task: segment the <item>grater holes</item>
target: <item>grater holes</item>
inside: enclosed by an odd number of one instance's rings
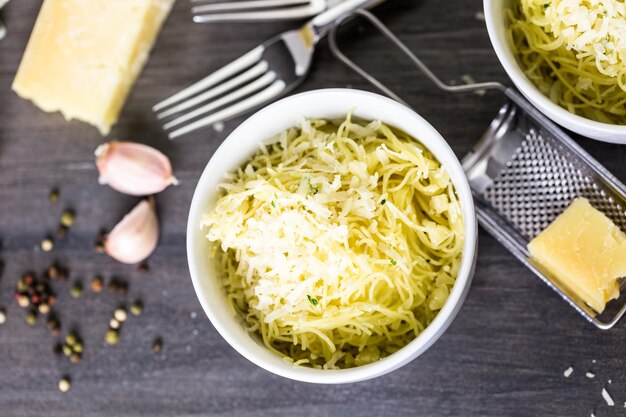
[[[502,216],[508,220],[518,231],[529,239],[533,238],[548,226],[575,198],[582,196],[587,197],[592,205],[603,212],[623,230],[626,230],[626,214],[611,196],[611,192],[593,179],[595,174],[573,164],[578,159],[559,143],[535,129],[531,129],[518,149],[506,166],[494,180],[492,185],[484,191],[484,196]]]

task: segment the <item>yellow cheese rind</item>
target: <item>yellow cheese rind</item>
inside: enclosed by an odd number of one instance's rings
[[[626,275],[626,235],[609,219],[604,214],[592,207],[586,198],[578,198],[542,232],[530,242],[528,246],[532,259],[548,270],[557,280],[571,290],[599,314],[603,311],[607,302],[619,296],[618,278]]]
[[[12,87],[19,96],[32,101],[43,110],[49,112],[60,111],[66,119],[76,119],[95,125],[103,135],[108,134],[112,125],[117,121],[119,113],[131,88],[144,65],[157,35],[175,0],[45,0],[39,14]]]

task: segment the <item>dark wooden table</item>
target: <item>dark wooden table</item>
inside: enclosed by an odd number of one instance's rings
[[[180,0],[163,30],[151,58],[134,89],[110,138],[145,142],[169,154],[181,183],[157,196],[163,237],[150,262],[150,272],[143,273],[91,251],[97,230],[113,226],[137,201],[98,185],[92,151],[104,140],[93,128],[77,122],[65,122],[59,114],[45,114],[17,96],[9,89],[41,2],[33,0],[13,0],[3,13],[10,33],[0,46],[0,255],[6,266],[0,282],[0,305],[7,309],[7,322],[0,327],[0,416],[355,416],[590,416],[626,416],[626,323],[605,334],[594,329],[524,268],[492,238],[481,231],[477,272],[465,305],[450,329],[427,353],[402,369],[375,380],[340,386],[319,386],[294,382],[272,375],[243,359],[219,336],[201,310],[188,275],[185,250],[186,216],[196,181],[215,148],[242,119],[229,121],[221,133],[211,129],[169,143],[149,109],[153,104],[236,57],[289,24],[192,25],[187,0]],[[508,80],[491,49],[484,23],[474,15],[481,10],[481,0],[391,0],[376,13],[445,80],[460,80],[465,73],[479,80]],[[459,157],[466,153],[485,129],[503,100],[499,95],[452,97],[438,92],[388,48],[382,39],[359,27],[346,40],[353,56],[395,88],[446,137]],[[59,297],[57,311],[65,330],[76,329],[84,339],[85,355],[78,366],[51,353],[55,341],[41,321],[33,329],[25,324],[25,312],[11,299],[18,276],[26,270],[42,271],[56,258],[70,267],[72,280],[81,278],[87,287],[93,274],[127,279],[131,285],[128,296],[87,292],[79,299],[69,297],[69,284],[54,284]],[[310,76],[298,91],[329,87],[371,88],[335,61],[322,43]],[[120,344],[112,348],[102,342],[109,318],[117,305],[137,299],[144,300],[145,313],[124,323]],[[578,141],[622,180],[626,180],[625,152],[622,147],[582,139]],[[51,254],[34,250],[45,234],[54,232],[61,211],[68,206],[77,211],[76,225]],[[56,383],[63,374],[71,375],[72,391],[61,395]],[[54,207],[47,202],[48,191],[55,186],[61,190],[61,201]],[[606,386],[617,403],[610,409],[599,395]],[[150,346],[157,335],[163,338],[163,352],[154,355]],[[567,380],[562,372],[572,365],[574,372]],[[595,372],[595,379],[585,378],[585,371]]]

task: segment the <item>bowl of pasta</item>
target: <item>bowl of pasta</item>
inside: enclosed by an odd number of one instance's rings
[[[564,127],[586,137],[607,142],[626,144],[626,37],[625,23],[626,19],[626,8],[623,2],[615,0],[592,2],[581,0],[484,0],[485,19],[491,42],[499,59],[512,81],[525,97],[547,116]]]
[[[223,338],[248,360],[273,373],[296,380],[317,383],[348,383],[379,376],[410,362],[431,346],[443,333],[459,311],[470,286],[476,255],[477,226],[471,191],[458,159],[440,134],[415,112],[395,101],[373,93],[346,89],[315,90],[285,98],[257,112],[232,132],[211,158],[197,185],[189,213],[187,235],[188,264],[195,291],[206,314]]]

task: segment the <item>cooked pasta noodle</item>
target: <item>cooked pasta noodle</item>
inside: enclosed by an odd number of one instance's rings
[[[412,138],[377,121],[366,124],[354,122],[349,115],[341,124],[325,120],[307,120],[262,145],[246,166],[227,176],[227,181],[220,186],[225,191],[212,210],[205,216],[202,226],[208,230],[208,239],[215,243],[213,256],[219,257],[223,271],[223,282],[234,313],[242,314],[250,330],[259,334],[267,348],[297,365],[331,369],[354,367],[376,361],[402,348],[428,326],[447,299],[460,267],[464,233],[461,208],[449,176],[430,152]]]
[[[600,122],[622,125],[626,123],[626,14],[624,2],[613,0],[600,1],[594,0],[514,0],[514,7],[507,10],[509,41],[520,64],[529,79],[549,98],[572,113]]]

